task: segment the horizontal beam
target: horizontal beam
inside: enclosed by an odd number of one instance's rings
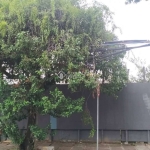
[[[126,51],[127,49],[127,51],[133,49],[141,48],[148,47],[150,46],[150,42],[149,44],[146,44],[138,46],[126,47],[118,48],[114,48],[110,49],[104,48],[96,49],[95,52],[108,51],[115,51],[113,50],[117,51],[122,50]]]
[[[145,43],[150,43],[150,41],[148,40],[121,40],[119,41],[114,41],[108,42],[104,42],[103,45],[112,44],[112,45],[115,44],[132,44]]]
[[[111,54],[106,54],[99,56],[93,57],[96,58],[103,59],[104,58],[116,55],[121,53],[126,52],[130,50],[140,48],[149,47],[150,45],[150,44],[147,44],[145,45],[133,47],[127,47],[123,49],[123,48],[109,49],[105,51],[109,51],[110,49],[110,51],[117,50],[117,52],[109,53]]]

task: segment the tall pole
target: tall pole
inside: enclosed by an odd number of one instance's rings
[[[98,83],[98,87],[97,87],[97,150],[99,150],[99,96],[100,96],[100,84]],[[99,82],[99,81],[98,81]]]
[[[93,59],[93,63],[95,67],[95,53],[96,51],[98,52],[104,50],[108,51],[109,50],[116,50],[116,52],[109,54],[106,53],[106,54],[100,56],[96,56],[96,57],[100,57],[101,58],[101,62],[102,61],[107,58],[111,56],[117,55],[119,54],[133,49],[145,47],[149,47],[150,45],[150,41],[144,40],[127,40],[123,41],[116,41],[108,42],[104,42],[103,46],[106,46],[104,45],[109,46],[109,45],[111,46],[116,45],[123,44],[125,47],[119,48],[120,47],[113,49],[97,49],[99,50],[94,51]],[[98,80],[97,84],[98,82],[97,91],[97,150],[99,150],[99,105],[100,89],[100,83]],[[127,47],[126,48],[126,44],[131,44],[134,43],[132,44],[139,43],[149,43],[147,44],[146,44],[138,46]],[[144,80],[145,78],[145,71],[144,73]],[[95,69],[96,68],[92,69],[95,70]]]

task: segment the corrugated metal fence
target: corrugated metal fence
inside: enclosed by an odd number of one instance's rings
[[[101,142],[113,142],[124,141],[128,142],[132,141],[133,142],[137,141],[148,142],[150,141],[150,132],[149,134],[150,128],[150,83],[129,83],[123,90],[118,93],[118,100],[112,97],[101,93],[100,100],[100,111],[99,126],[100,130],[99,134]],[[96,134],[93,138],[89,138],[89,132],[92,127],[84,125],[81,119],[81,113],[77,113],[67,118],[54,118],[48,115],[42,116],[39,115],[37,122],[39,126],[43,127],[51,122],[52,131],[55,131],[54,140],[62,140],[85,141],[83,140],[90,141],[96,141]],[[63,91],[64,94],[75,99],[81,96],[84,96],[87,102],[89,111],[90,111],[95,126],[96,128],[96,99],[93,98],[91,92],[87,90],[81,91],[83,92],[72,93],[67,89],[67,85],[57,85],[58,88]],[[19,128],[26,127],[26,122],[25,120],[19,123]]]

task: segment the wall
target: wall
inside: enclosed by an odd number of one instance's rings
[[[150,136],[149,132],[150,128],[150,83],[129,83],[123,90],[118,93],[118,100],[110,96],[104,95],[106,94],[101,94],[99,107],[100,107],[99,117],[100,141],[108,142],[113,141],[137,141],[150,142]],[[39,115],[37,123],[42,127],[46,126],[47,124],[52,123],[52,130],[56,131],[54,138],[54,140],[73,140],[77,141],[81,140],[85,140],[96,141],[96,135],[92,138],[88,138],[91,127],[84,125],[81,119],[82,113],[77,113],[67,118],[58,118],[58,119],[48,116],[50,115],[41,116]],[[67,89],[67,85],[58,85],[57,87],[62,90],[65,95],[70,97],[74,99],[84,96],[91,114],[95,126],[96,128],[96,99],[93,98],[91,92],[87,90],[81,91],[83,92],[72,93]],[[25,120],[21,122],[20,121],[19,126],[21,129],[27,125]],[[47,93],[48,95],[48,90]]]
[[[108,96],[104,94],[101,94],[100,99],[100,104],[99,121],[100,137],[100,141],[138,141],[149,142],[150,119],[150,83],[131,83],[124,87],[118,94],[118,99]],[[58,130],[55,139],[64,140],[74,139],[75,140],[94,140],[95,142],[96,136],[93,138],[88,138],[90,126],[86,126],[82,123],[81,118],[81,114],[77,113],[79,114],[75,114],[68,118],[61,118],[57,119],[57,128]],[[75,94],[70,94],[65,86],[59,86],[60,89],[67,95],[75,99],[83,95],[87,101],[88,107],[94,122],[96,128],[96,99],[93,99],[92,94],[90,91],[79,92]]]

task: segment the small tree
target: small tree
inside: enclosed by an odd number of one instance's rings
[[[134,55],[134,57],[129,59],[135,66],[137,70],[137,74],[135,75],[131,75],[130,78],[130,82],[136,83],[143,82],[150,82],[150,65],[146,65],[146,62],[140,59],[141,58],[136,58]]]
[[[91,45],[97,46],[101,44],[102,41],[112,40],[117,37],[113,33],[115,26],[113,22],[111,13],[106,6],[96,3],[91,7],[81,4],[81,1],[67,0],[0,0],[0,66],[1,79],[0,82],[0,110],[1,120],[4,132],[12,139],[12,141],[20,145],[20,150],[32,150],[34,147],[34,139],[45,139],[44,129],[40,129],[36,124],[36,117],[37,113],[42,114],[49,114],[56,117],[67,117],[76,112],[81,112],[84,101],[82,97],[76,100],[72,100],[64,95],[59,89],[53,89],[54,85],[62,80],[55,74],[58,74],[61,70],[66,74],[72,73],[73,77],[62,79],[69,83],[69,88],[75,92],[80,86],[94,90],[97,86],[97,78],[101,78],[108,81],[110,86],[106,86],[104,91],[108,93],[113,93],[121,88],[124,84],[127,78],[126,73],[126,69],[121,60],[123,55],[109,62],[105,61],[96,65],[94,69],[94,74],[90,75],[89,70],[92,70],[89,66],[91,63],[91,56],[94,52],[90,50]],[[24,135],[18,127],[17,122],[23,119],[27,119],[27,129]],[[102,75],[95,72],[101,69]],[[50,91],[49,95],[45,95],[46,90]],[[112,29],[110,30],[106,29],[107,24]]]

